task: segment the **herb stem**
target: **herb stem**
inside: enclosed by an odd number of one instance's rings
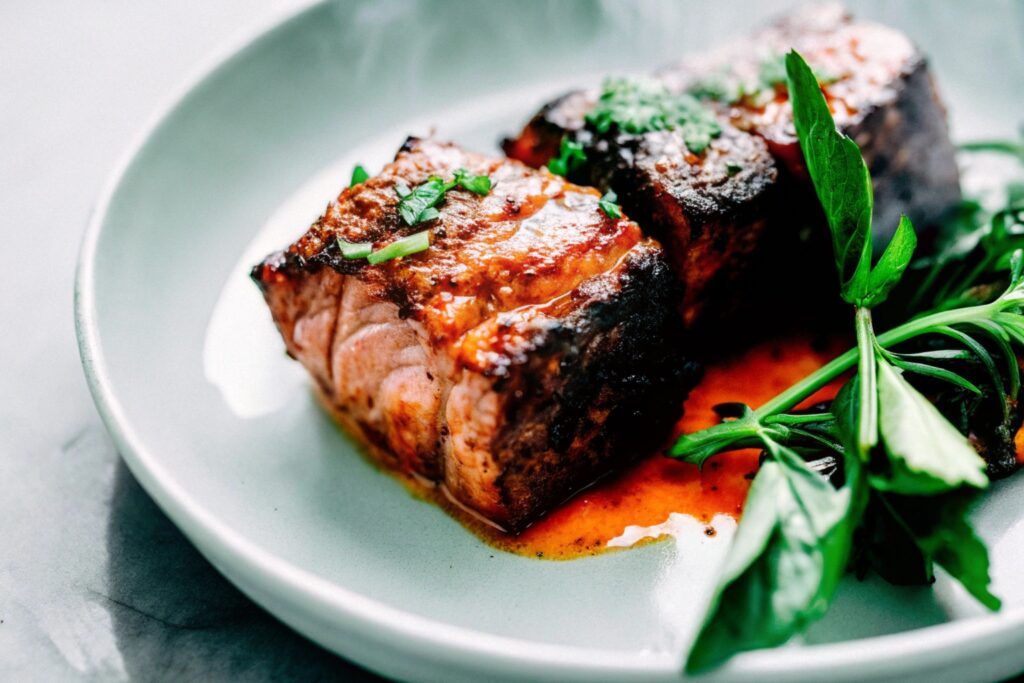
[[[878,361],[875,349],[875,339],[870,308],[858,306],[855,310],[855,323],[857,340],[860,405],[860,412],[858,442],[859,452],[862,456],[868,453],[878,442],[878,393],[876,383]]]
[[[834,359],[818,370],[790,387],[753,411],[758,419],[790,410],[814,393],[855,366],[860,358],[858,348],[852,348]],[[885,348],[901,343],[938,327],[968,323],[981,319],[987,319],[999,309],[995,306],[998,302],[939,312],[914,319],[877,336],[876,343]]]

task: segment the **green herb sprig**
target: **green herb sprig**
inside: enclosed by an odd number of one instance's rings
[[[974,533],[965,515],[976,492],[987,487],[986,465],[964,437],[908,379],[916,375],[978,395],[984,389],[944,365],[950,359],[973,359],[986,369],[984,390],[1007,408],[1006,399],[1016,400],[1020,382],[1015,349],[1024,346],[1024,255],[1019,249],[999,254],[1009,266],[1008,285],[988,302],[933,311],[876,335],[871,310],[884,302],[909,266],[916,244],[913,228],[905,217],[877,263],[872,264],[871,183],[857,144],[837,131],[816,77],[801,56],[791,51],[786,58],[787,81],[798,135],[810,175],[829,225],[842,298],[853,306],[857,346],[754,410],[738,403],[716,406],[723,423],[680,438],[669,454],[699,465],[720,452],[746,447],[762,447],[767,456],[750,489],[744,514],[702,627],[686,661],[688,672],[715,666],[739,651],[781,644],[825,613],[838,581],[849,566],[858,527],[884,534],[883,542],[866,543],[866,555],[902,552],[917,576],[929,580],[938,563],[984,605],[997,610],[1001,602],[990,592],[989,563],[984,544]],[[792,411],[817,391],[851,370],[855,370],[827,411],[806,414]],[[826,457],[841,464],[841,483],[836,486],[814,473],[807,461]],[[911,353],[898,352],[896,346],[924,338],[948,340],[947,348]]]
[[[587,160],[587,157],[582,144],[576,141],[571,140],[567,134],[561,139],[559,154],[548,162],[548,169],[553,173],[565,177],[578,168]]]
[[[446,182],[438,176],[432,176],[412,190],[403,181],[398,181],[394,187],[399,197],[399,213],[408,226],[436,219],[439,215],[436,205],[443,201],[447,192],[458,187],[480,195],[487,195],[493,186],[487,175],[472,175],[460,167],[454,172],[452,180]],[[351,242],[338,238],[337,245],[343,259],[352,260],[366,259],[371,266],[427,250],[430,245],[430,230],[424,230],[401,238],[377,250],[373,249],[373,242]],[[361,166],[356,166],[353,172],[351,186],[364,182],[369,176]]]
[[[460,168],[455,171],[452,181],[444,181],[440,176],[431,176],[423,183],[411,189],[404,183],[400,181],[396,183],[395,190],[400,198],[398,208],[400,216],[407,225],[412,225],[433,220],[439,217],[439,212],[435,207],[444,200],[447,193],[456,188],[461,188],[479,195],[488,195],[493,184],[487,175],[471,175],[464,169]]]
[[[620,205],[617,204],[618,198],[614,191],[609,190],[598,200],[598,205],[601,211],[608,217],[614,219],[621,219],[623,216]]]
[[[366,169],[361,165],[357,164],[353,169],[349,187],[353,187],[364,182],[369,179],[370,175]]]
[[[678,131],[687,148],[695,154],[702,154],[715,138],[720,136],[721,128],[713,113],[690,93],[672,93],[664,83],[653,79],[636,77],[606,79],[595,107],[585,115],[585,120],[601,135],[613,129],[631,134],[641,134],[654,131],[673,130]]]

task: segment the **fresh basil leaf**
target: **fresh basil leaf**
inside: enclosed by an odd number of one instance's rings
[[[831,231],[834,253],[843,299],[850,303],[860,304],[867,293],[871,262],[871,216],[873,203],[870,177],[857,144],[848,137],[838,132],[816,77],[802,57],[795,50],[786,55],[788,85],[796,131],[808,170]]]
[[[362,165],[356,165],[353,169],[349,187],[353,187],[364,182],[369,179],[370,175]]]
[[[479,195],[485,196],[490,192],[492,185],[490,178],[485,175],[471,175],[465,169],[459,168],[454,173],[454,180],[455,184],[462,188]]]
[[[972,492],[961,490],[940,496],[902,496],[887,494],[881,496],[892,515],[906,530],[924,557],[929,578],[932,574],[931,563],[938,564],[963,585],[966,590],[981,603],[993,611],[1001,608],[1001,600],[990,591],[989,560],[986,545],[975,533],[968,520],[968,513],[975,496]]]
[[[718,665],[737,652],[780,645],[824,614],[847,564],[854,522],[851,515],[852,488],[860,485],[857,477],[838,490],[809,468],[795,452],[783,446],[768,442],[773,458],[762,465],[750,489],[743,518],[727,556],[705,622],[687,657],[686,671],[695,672]]]
[[[883,361],[878,364],[879,428],[888,460],[888,472],[870,474],[871,485],[879,490],[911,495],[929,495],[949,491],[965,485],[980,488],[987,487],[986,465],[961,433],[889,363]]]
[[[560,145],[559,155],[548,162],[548,169],[553,173],[565,177],[578,168],[587,160],[582,144],[576,141],[571,140],[568,136],[563,136]]]
[[[621,207],[617,204],[617,196],[611,189],[599,199],[598,204],[601,211],[610,218],[615,219],[621,219],[623,216],[621,211]]]
[[[869,307],[874,307],[884,302],[892,288],[899,282],[912,259],[917,243],[915,231],[909,219],[904,214],[901,218],[897,229],[878,262],[871,271],[868,280],[866,293],[862,305]]]

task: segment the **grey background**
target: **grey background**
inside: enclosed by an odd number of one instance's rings
[[[164,98],[222,44],[298,4],[292,0],[155,3],[124,0],[25,2],[0,2],[0,383],[0,680],[367,680],[371,677],[293,633],[239,593],[204,560],[148,498],[119,459],[93,407],[79,363],[73,329],[72,286],[79,241],[95,197],[121,154]]]

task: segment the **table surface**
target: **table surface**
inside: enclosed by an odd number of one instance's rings
[[[101,185],[122,153],[166,95],[224,42],[296,6],[296,0],[155,3],[118,0],[88,3],[59,0],[44,3],[0,2],[0,227],[6,257],[0,280],[0,400],[0,680],[371,680],[371,676],[297,635],[243,596],[207,563],[146,495],[120,460],[94,408],[80,367],[73,329],[72,298],[74,268],[82,232]]]

